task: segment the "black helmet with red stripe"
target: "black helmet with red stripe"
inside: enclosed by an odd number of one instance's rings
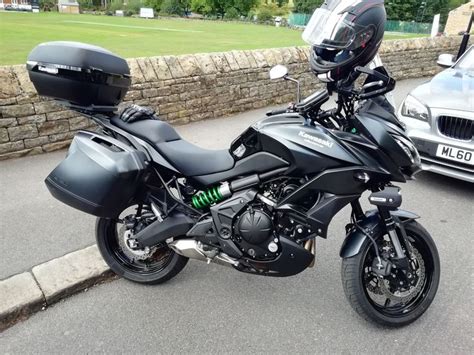
[[[328,0],[319,8],[315,11],[303,34],[303,39],[312,45],[310,64],[313,71],[321,79],[325,81],[338,81],[346,77],[358,66],[364,66],[374,59],[383,39],[386,16],[383,0]]]

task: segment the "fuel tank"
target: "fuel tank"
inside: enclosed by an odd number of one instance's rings
[[[262,150],[280,157],[291,164],[288,173],[304,176],[308,174],[314,174],[332,168],[351,166],[358,166],[362,164],[331,131],[321,126],[307,125],[303,117],[296,114],[283,114],[264,119],[256,123],[235,140],[231,147],[231,151],[236,159],[241,159]]]

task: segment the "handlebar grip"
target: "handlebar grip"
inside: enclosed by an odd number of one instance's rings
[[[285,113],[287,112],[287,108],[283,109],[278,109],[269,111],[265,114],[268,116],[271,116]]]

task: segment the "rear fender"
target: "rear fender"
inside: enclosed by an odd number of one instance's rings
[[[354,228],[347,234],[340,251],[340,258],[346,258],[353,257],[361,252],[362,246],[367,238],[366,234],[358,229]],[[366,214],[364,219],[358,223],[360,227],[367,231],[371,236],[376,237],[385,229],[384,225],[377,210],[369,210]],[[394,220],[397,224],[402,226],[408,222],[419,218],[419,216],[411,212],[398,209],[390,212]]]

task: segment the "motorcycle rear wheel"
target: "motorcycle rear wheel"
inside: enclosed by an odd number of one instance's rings
[[[365,240],[359,253],[352,257],[343,259],[341,271],[342,283],[346,297],[354,310],[364,318],[385,326],[398,327],[410,324],[420,317],[430,306],[436,294],[440,277],[440,264],[438,252],[432,237],[419,223],[412,221],[404,225],[408,239],[413,248],[412,256],[416,255],[411,262],[418,266],[420,273],[416,272],[409,276],[417,278],[416,286],[405,288],[407,293],[403,294],[403,288],[397,289],[399,282],[408,282],[407,278],[401,274],[400,280],[393,274],[383,278],[379,278],[371,270],[373,260],[376,256],[373,244],[369,239]],[[388,248],[388,237],[382,233],[374,238],[379,248],[379,253],[383,252],[382,243]],[[393,273],[400,273],[396,268]],[[409,294],[412,289],[414,294]]]
[[[159,284],[168,281],[179,273],[186,265],[189,259],[176,253],[165,245],[154,249],[149,258],[142,260],[135,260],[130,257],[131,252],[124,252],[124,245],[119,242],[119,238],[122,238],[118,230],[120,224],[118,219],[97,218],[96,227],[96,239],[99,250],[104,259],[113,272],[122,277],[133,282],[144,284]]]

